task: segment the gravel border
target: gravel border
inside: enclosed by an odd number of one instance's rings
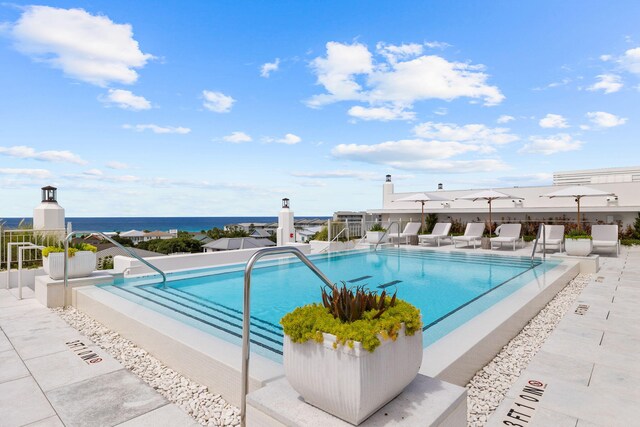
[[[469,427],[480,427],[485,425],[491,415],[501,403],[510,388],[535,355],[586,286],[592,275],[580,274],[567,284],[535,317],[530,320],[520,333],[504,346],[498,355],[474,376],[466,387],[468,392],[468,408],[467,421]]]
[[[147,352],[82,312],[72,306],[65,309],[59,308],[51,309],[70,325],[86,336],[171,402],[176,404],[202,425],[211,426],[240,426],[239,409],[228,403],[218,394],[211,393],[206,387],[191,380],[166,366],[153,356]]]

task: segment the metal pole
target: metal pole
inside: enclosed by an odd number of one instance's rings
[[[68,240],[72,233],[71,233],[64,239],[64,275],[63,298],[63,308],[66,308],[67,295],[68,279],[68,251],[69,247]]]
[[[543,260],[546,260],[546,226],[543,222],[542,226],[543,228]]]

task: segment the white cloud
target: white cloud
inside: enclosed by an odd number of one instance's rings
[[[52,175],[50,171],[43,169],[32,169],[10,168],[0,168],[0,174],[5,175],[13,175],[29,177],[39,179],[43,179],[50,178]]]
[[[429,99],[452,100],[461,97],[466,97],[484,100],[485,105],[496,105],[503,101],[504,96],[497,87],[486,84],[489,75],[482,72],[483,66],[460,62],[450,62],[440,56],[432,55],[422,55],[422,45],[408,44],[397,46],[379,43],[376,50],[382,60],[374,64],[373,55],[365,45],[356,43],[350,45],[330,41],[326,45],[327,52],[325,57],[316,57],[310,65],[317,77],[318,84],[323,86],[327,93],[315,95],[307,101],[307,105],[315,108],[335,102],[344,101],[357,101],[367,103],[374,107],[384,106],[388,108],[410,108],[414,102]]]
[[[434,114],[441,116],[444,116],[448,114],[448,109],[444,107],[440,107],[434,111]]]
[[[571,83],[572,80],[569,78],[563,78],[562,80],[554,82],[552,82],[546,85],[541,87],[536,87],[532,89],[535,91],[542,91],[548,89],[550,89],[567,85],[567,84]]]
[[[83,165],[87,163],[87,162],[75,154],[69,151],[58,151],[50,150],[37,152],[34,148],[24,146],[15,146],[11,147],[0,147],[0,154],[16,158],[33,159],[41,161],[56,162],[65,162]]]
[[[619,91],[623,86],[620,76],[613,74],[603,74],[597,76],[598,82],[597,82],[586,89],[590,91],[594,91],[603,90],[605,94],[613,93]]]
[[[251,136],[243,132],[239,131],[234,131],[236,132],[233,132],[229,135],[222,137],[223,140],[227,142],[235,143],[239,143],[250,142],[253,140]]]
[[[296,144],[302,141],[300,137],[296,135],[291,133],[287,133],[284,137],[285,138],[275,139],[274,142],[283,144],[292,145]]]
[[[599,127],[604,128],[614,127],[622,125],[626,123],[628,119],[626,118],[622,118],[613,114],[605,112],[588,112],[586,115],[590,120],[594,124]]]
[[[539,121],[539,126],[543,128],[568,128],[569,126],[566,118],[561,115],[549,113],[543,118]]]
[[[269,78],[271,73],[277,71],[279,68],[280,60],[281,59],[277,58],[274,62],[270,63],[266,63],[261,66],[260,70],[260,75],[265,78]]]
[[[509,133],[509,129],[505,128],[490,128],[482,124],[469,124],[461,126],[451,123],[443,123],[425,122],[414,127],[413,132],[419,137],[426,139],[432,139],[444,141],[451,141],[466,142],[476,144],[480,144],[499,145],[511,143],[519,139],[516,135]]]
[[[117,161],[111,161],[105,164],[105,166],[111,169],[121,170],[131,168],[129,167],[131,166],[126,163],[121,162]]]
[[[20,18],[9,27],[9,32],[14,41],[17,50],[37,61],[46,63],[63,71],[67,76],[96,85],[103,86],[113,83],[132,84],[139,78],[135,69],[142,68],[153,56],[142,52],[139,48],[138,42],[134,39],[131,24],[116,24],[104,15],[92,15],[82,9],[64,9],[46,6],[26,6]]]
[[[502,115],[497,119],[497,123],[504,124],[502,123],[507,123],[516,119],[514,117],[510,115]]]
[[[613,56],[608,54],[604,54],[600,56],[599,59],[604,62],[610,61],[613,57]]]
[[[621,65],[628,71],[635,74],[640,74],[640,47],[627,50],[620,60]]]
[[[561,152],[565,152],[579,150],[584,143],[578,140],[574,140],[572,135],[562,133],[550,136],[533,136],[529,138],[531,142],[524,145],[524,147],[518,151],[520,152],[535,153],[540,154],[549,155]]]
[[[224,95],[223,93],[205,90],[201,93],[204,99],[203,106],[207,109],[214,112],[221,113],[225,113],[230,111],[234,102],[236,102],[236,100],[230,96]]]
[[[154,124],[144,124],[132,125],[126,124],[122,126],[124,129],[128,129],[133,130],[138,132],[142,132],[148,130],[152,131],[153,133],[160,134],[187,134],[191,132],[191,128],[181,127],[161,126]]]
[[[370,181],[375,180],[379,180],[381,177],[379,173],[359,171],[349,170],[332,170],[334,171],[312,172],[292,172],[291,175],[296,177],[330,179],[354,179]]]
[[[87,175],[92,176],[100,177],[104,175],[104,174],[101,170],[97,169],[93,168],[95,169],[90,169],[83,172],[83,174]]]
[[[391,108],[383,107],[371,107],[353,106],[348,111],[349,115],[359,119],[367,121],[376,120],[382,121],[401,120],[415,120],[415,112],[406,111],[398,107]]]
[[[432,49],[444,49],[452,46],[449,43],[436,41],[432,41],[430,42],[425,42],[424,45]]]
[[[142,96],[135,95],[131,91],[119,89],[109,89],[108,94],[104,97],[99,98],[101,101],[107,104],[114,104],[119,108],[137,111],[150,109],[152,107],[150,102]]]

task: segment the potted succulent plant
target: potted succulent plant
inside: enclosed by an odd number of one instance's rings
[[[592,250],[592,237],[585,232],[581,230],[574,230],[565,234],[565,250],[567,255],[576,256],[586,256],[590,254]]]
[[[368,243],[374,243],[374,244],[387,242],[388,238],[388,234],[386,237],[385,234],[386,230],[381,224],[376,222],[371,227],[367,232],[366,237]]]
[[[417,375],[422,359],[422,324],[419,310],[410,304],[384,292],[379,296],[363,287],[348,289],[344,283],[341,288],[335,285],[331,288],[322,290],[322,304],[312,304],[297,308],[283,317],[281,321],[284,331],[284,365],[286,377],[291,385],[303,398],[306,402],[353,424],[358,425],[400,393]]]
[[[84,243],[80,243],[69,247],[68,274],[68,278],[76,278],[89,276],[96,268],[96,253],[97,249],[95,246]],[[60,245],[56,246],[47,246],[42,250],[44,271],[53,279],[59,280],[64,278],[64,248]]]

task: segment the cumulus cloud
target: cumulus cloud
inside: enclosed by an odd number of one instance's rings
[[[229,135],[222,137],[223,140],[227,142],[235,143],[239,143],[250,142],[253,140],[251,136],[243,132],[239,131],[234,131],[236,132],[233,132]]]
[[[533,136],[529,138],[530,143],[525,144],[523,148],[518,151],[521,152],[549,155],[561,152],[565,152],[579,150],[584,143],[578,140],[574,140],[572,136],[564,133],[560,133],[552,136]]]
[[[621,65],[628,71],[635,74],[640,74],[640,47],[627,50],[620,60]]]
[[[279,139],[275,139],[273,142],[289,145],[293,145],[298,143],[302,141],[300,137],[296,135],[291,133],[287,133],[284,137]]]
[[[374,54],[364,45],[359,43],[349,44],[328,41],[326,45],[326,56],[315,58],[310,65],[317,78],[317,83],[325,88],[326,93],[316,95],[307,100],[307,105],[314,108],[341,101],[353,101],[367,103],[371,107],[378,107],[408,109],[417,101],[429,99],[451,100],[462,97],[484,100],[485,105],[496,105],[503,101],[504,96],[497,87],[487,84],[488,75],[483,72],[483,66],[460,62],[450,62],[438,55],[423,55],[423,46],[418,44],[389,45],[384,43],[378,43],[376,52],[381,61],[374,61]]]
[[[620,76],[613,74],[604,74],[596,76],[599,81],[588,87],[587,90],[591,91],[595,91],[602,90],[606,94],[613,93],[619,91],[623,86]]]
[[[147,110],[152,107],[150,102],[142,96],[135,95],[131,91],[119,89],[109,89],[107,95],[99,98],[102,103],[114,105],[120,108],[136,111]]]
[[[565,128],[569,127],[566,118],[561,115],[549,113],[543,118],[539,121],[539,126],[543,128]]]
[[[117,170],[121,170],[131,168],[129,167],[131,166],[126,163],[117,161],[109,161],[111,162],[107,162],[105,166],[108,168]]]
[[[379,180],[381,177],[379,173],[350,170],[331,170],[333,171],[311,172],[292,172],[291,175],[295,177],[326,179],[354,179],[370,181],[371,180]]]
[[[353,117],[366,121],[375,120],[383,121],[400,120],[414,120],[416,116],[415,112],[405,110],[400,107],[394,107],[390,108],[384,107],[373,107],[353,106],[348,110],[348,114]]]
[[[425,42],[424,45],[432,49],[444,49],[452,46],[449,43],[436,41],[431,41],[429,42]]]
[[[502,115],[495,121],[500,124],[507,123],[516,119],[514,117],[510,115]]]
[[[18,176],[29,177],[39,179],[43,179],[50,178],[52,175],[50,171],[43,169],[32,169],[10,168],[0,168],[0,174],[5,175],[13,175]]]
[[[269,78],[271,73],[277,71],[279,68],[280,60],[281,59],[277,58],[274,62],[270,63],[266,63],[261,66],[260,71],[260,75],[265,78]]]
[[[82,165],[87,164],[87,162],[75,154],[69,151],[56,151],[52,150],[42,151],[36,151],[34,148],[25,146],[13,146],[11,147],[0,147],[0,154],[7,156],[16,158],[29,159],[51,162],[67,162]]]
[[[93,168],[95,169],[90,169],[83,172],[84,175],[93,176],[100,177],[98,176],[103,176],[104,174],[101,170],[97,169]]]
[[[220,92],[216,92],[205,90],[202,92],[203,100],[203,106],[208,110],[219,113],[226,113],[231,111],[232,106],[236,101],[235,99]]]
[[[136,69],[142,68],[154,56],[141,52],[138,42],[134,39],[131,24],[116,24],[106,16],[91,14],[82,9],[65,9],[46,6],[25,6],[20,18],[14,23],[9,25],[8,31],[13,40],[16,49],[36,61],[46,63],[55,68],[62,70],[64,74],[72,78],[100,86],[105,86],[111,83],[133,84],[139,78]]]
[[[181,127],[161,126],[154,124],[144,124],[132,125],[126,124],[122,126],[124,129],[128,129],[133,130],[138,132],[142,132],[148,130],[152,131],[153,133],[160,134],[187,134],[191,132],[191,128]]]
[[[441,123],[428,122],[417,125],[413,130],[416,136],[426,139],[432,139],[444,141],[453,141],[466,142],[481,145],[499,145],[511,143],[519,139],[516,135],[509,133],[509,129],[505,128],[490,128],[482,124],[475,124],[459,125],[451,123]]]
[[[604,128],[614,127],[622,125],[626,123],[628,119],[626,118],[622,118],[613,114],[605,112],[588,112],[586,115],[590,120],[594,124],[599,127]]]

